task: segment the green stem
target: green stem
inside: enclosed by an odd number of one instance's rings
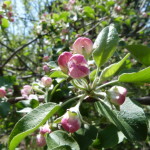
[[[96,90],[98,90],[106,86],[120,82],[118,80],[114,80],[114,81],[109,82],[102,85],[97,88]]]
[[[76,106],[75,107],[79,109],[80,106],[82,102],[86,96],[86,94],[83,94],[81,98],[79,100]]]
[[[64,79],[60,81],[53,89],[50,96],[49,101],[50,102],[51,101],[54,94],[56,90],[62,82],[63,82],[67,79]]]
[[[98,67],[96,71],[96,75],[92,85],[92,89],[94,89],[96,86],[98,82],[97,83],[97,79],[99,72],[100,68]]]
[[[83,96],[81,95],[77,96],[76,96],[72,98],[71,98],[64,102],[61,106],[64,107],[70,103],[71,102]]]

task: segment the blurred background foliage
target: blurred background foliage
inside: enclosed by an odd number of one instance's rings
[[[26,107],[35,108],[38,104],[32,101],[24,102],[21,101],[17,103],[13,98],[21,96],[20,90],[23,85],[31,83],[38,80],[44,75],[50,73],[50,69],[54,69],[58,66],[54,62],[63,51],[69,51],[73,43],[77,37],[84,36],[90,38],[93,42],[100,31],[109,24],[114,24],[119,34],[120,40],[115,54],[106,65],[108,65],[118,61],[123,58],[128,51],[125,47],[128,45],[142,45],[150,47],[150,0],[73,0],[75,1],[61,0],[12,0],[11,4],[12,6],[12,10],[7,10],[2,7],[4,1],[1,1],[1,9],[0,13],[3,17],[0,23],[1,24],[0,41],[0,87],[4,86],[7,90],[9,89],[7,96],[10,100],[9,102],[4,102],[0,103],[0,149],[5,148],[6,147],[7,139],[14,125],[22,115],[16,111]],[[127,85],[128,87],[130,97],[135,98],[145,96],[150,96],[149,89],[150,91],[150,84],[136,84],[132,85]],[[139,149],[148,150],[150,145],[150,140],[148,137],[146,143],[131,143],[126,140],[111,149],[122,150]],[[130,72],[142,69],[144,65],[134,59],[135,57],[131,55],[130,60],[127,60],[126,63],[118,73],[119,74],[125,72]],[[69,93],[69,87],[65,84],[56,90],[53,101],[58,102],[64,101],[74,93]],[[29,139],[28,139],[20,145],[20,149],[33,149],[34,144],[29,143]],[[87,115],[87,111],[90,106],[87,104],[83,110],[82,114],[93,117],[96,116],[90,113]],[[97,141],[94,141],[91,149],[98,148]],[[49,62],[43,62],[43,56],[49,56]],[[48,65],[49,69],[48,72],[43,70],[43,65]],[[149,106],[144,107],[148,115]],[[7,13],[11,11],[11,18]],[[57,79],[52,83],[57,84]]]

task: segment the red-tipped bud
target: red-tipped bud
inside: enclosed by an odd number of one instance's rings
[[[52,79],[49,77],[42,77],[41,79],[41,83],[46,87],[50,87],[52,83]]]
[[[4,18],[3,17],[3,15],[0,15],[0,19]]]
[[[127,89],[123,87],[119,86],[113,86],[112,88],[108,90],[107,95],[108,93],[108,97],[110,101],[111,102],[116,105],[122,105],[124,103],[127,93]]]
[[[70,59],[68,63],[69,75],[70,76],[73,78],[75,78],[75,79],[84,77],[88,75],[90,71],[89,70],[87,62],[83,55],[78,54],[74,54]]]
[[[46,141],[44,136],[42,134],[38,134],[36,137],[36,142],[39,147],[42,147],[46,145]]]
[[[79,116],[77,112],[72,109],[74,108],[72,108],[68,110],[67,111],[64,115],[61,121],[61,124],[64,129],[69,132],[72,133],[76,132],[81,126],[81,121]]]
[[[44,135],[46,133],[51,133],[51,131],[48,124],[43,125],[45,126],[40,127],[40,131],[39,131],[41,135],[42,133]]]
[[[2,98],[6,96],[6,91],[4,89],[0,88],[0,98]]]
[[[47,66],[49,65],[43,65],[43,69],[45,72],[49,72],[50,70],[51,69]]]
[[[63,52],[58,58],[58,64],[61,69],[64,73],[68,73],[68,62],[71,57],[72,57],[72,53],[70,52]]]
[[[73,48],[73,52],[75,53],[85,55],[83,56],[87,57],[91,54],[93,47],[93,42],[88,38],[84,37],[80,37],[77,39],[76,40],[73,45],[72,48]]]
[[[10,18],[14,15],[13,14],[12,12],[7,12],[7,17]]]

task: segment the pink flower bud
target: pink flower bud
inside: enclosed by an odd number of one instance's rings
[[[73,47],[73,52],[76,53],[84,55],[86,57],[90,55],[92,51],[93,47],[93,42],[88,38],[84,37],[80,37],[77,39],[76,40],[73,44],[72,49]]]
[[[36,142],[39,147],[42,147],[46,145],[46,141],[44,136],[42,134],[38,134],[36,137]]]
[[[116,5],[114,8],[116,12],[120,12],[122,9],[120,5]]]
[[[52,83],[52,79],[49,77],[45,77],[47,76],[41,78],[41,83],[46,87],[50,87]]]
[[[112,88],[108,90],[107,95],[108,93],[108,97],[113,104],[118,105],[122,105],[124,103],[127,93],[127,92],[126,88],[119,86],[113,86]]]
[[[51,133],[51,131],[48,124],[43,125],[45,126],[40,127],[40,134],[44,134],[43,135],[46,133]]]
[[[58,58],[58,64],[61,69],[64,73],[68,73],[68,62],[72,55],[72,53],[70,52],[63,52]]]
[[[22,87],[24,88],[21,90],[21,92],[22,96],[26,98],[27,98],[30,93],[31,95],[32,87],[30,85],[26,85]]]
[[[79,116],[75,110],[74,112],[72,108],[72,110],[71,109],[67,110],[67,111],[64,115],[61,121],[61,124],[64,129],[69,132],[73,133],[77,131],[81,126],[81,122]]]
[[[48,62],[50,58],[49,56],[44,56],[43,59],[44,62]]]
[[[69,75],[70,76],[73,78],[80,78],[84,77],[88,75],[90,71],[89,71],[87,62],[84,57],[83,55],[78,54],[74,54],[70,59],[68,63]]]
[[[45,72],[49,72],[50,68],[49,69],[48,65],[44,65],[43,68],[43,69]]]
[[[0,98],[2,98],[6,96],[6,91],[4,89],[0,88]]]

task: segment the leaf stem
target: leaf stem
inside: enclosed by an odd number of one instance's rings
[[[113,81],[106,83],[98,87],[96,90],[98,90],[106,86],[117,83],[118,82],[120,81],[117,80],[113,80]]]
[[[67,79],[65,79],[61,80],[58,84],[56,84],[51,93],[49,100],[49,103],[51,101],[54,94],[56,90],[62,82],[63,82]]]

